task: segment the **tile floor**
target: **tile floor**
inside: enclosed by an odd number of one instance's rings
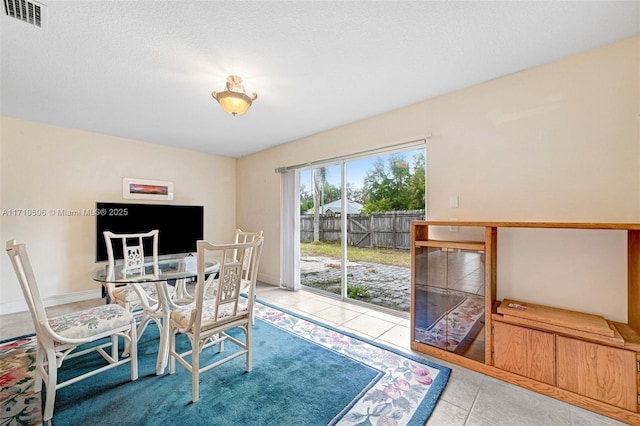
[[[453,369],[449,382],[431,417],[425,425],[431,426],[450,425],[506,426],[547,425],[587,426],[592,425],[624,425],[617,421],[463,368],[414,352],[414,354]],[[292,292],[273,286],[259,284],[257,292],[258,299],[347,331],[410,353],[409,344],[410,336],[409,331],[410,323],[408,318],[327,297],[306,291]],[[34,332],[28,312],[0,316],[0,340]],[[71,309],[82,309],[104,303],[101,298],[49,308],[49,314],[55,315]]]

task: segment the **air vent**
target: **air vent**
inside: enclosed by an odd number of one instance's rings
[[[47,10],[47,6],[41,3],[25,0],[4,0],[5,11],[7,16],[17,19],[40,28],[46,29],[47,15],[46,17]]]

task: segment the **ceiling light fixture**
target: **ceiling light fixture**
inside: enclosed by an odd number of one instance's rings
[[[223,110],[234,116],[244,114],[249,108],[257,97],[255,91],[250,97],[246,93],[241,78],[234,75],[227,76],[226,90],[222,92],[212,92],[212,97],[218,101]]]

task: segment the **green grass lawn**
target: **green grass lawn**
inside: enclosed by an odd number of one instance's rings
[[[347,251],[348,260],[356,262],[361,261],[397,266],[410,267],[410,250],[375,248],[364,248],[348,246]],[[341,255],[341,245],[336,243],[319,242],[315,243],[310,243],[301,243],[301,256],[325,256],[340,259]]]

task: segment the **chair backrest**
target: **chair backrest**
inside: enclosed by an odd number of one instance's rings
[[[213,309],[207,312],[207,316],[204,320],[208,326],[215,326],[215,322],[227,322],[244,316],[248,318],[253,309],[257,271],[261,255],[264,238],[261,237],[251,242],[232,244],[213,244],[203,240],[197,242],[197,252],[198,276],[196,286],[196,317],[191,320],[196,333],[200,330],[203,324],[203,304],[205,299],[214,299]],[[243,265],[248,257],[249,268],[252,272],[248,279],[250,283],[247,296],[247,310],[238,311],[238,307],[241,296],[242,276]],[[220,262],[217,276],[213,274],[206,275],[206,258],[215,258]]]
[[[49,341],[48,335],[42,332],[42,326],[47,320],[47,314],[40,295],[37,284],[27,252],[25,244],[19,244],[14,240],[9,240],[6,244],[6,251],[9,256],[19,282],[33,320],[37,338],[42,342]]]
[[[262,230],[254,232],[247,231],[243,231],[240,229],[235,229],[235,244],[253,242],[263,237],[263,232]],[[242,279],[248,280],[251,273],[252,272],[249,263],[252,256],[245,256],[243,264]],[[237,259],[237,249],[234,253],[234,259]],[[251,252],[248,254],[251,255]]]
[[[114,245],[117,243],[122,245],[122,261],[121,278],[131,275],[145,275],[145,256],[144,247],[145,241],[149,241],[152,248],[152,260],[154,268],[153,274],[158,276],[158,236],[159,232],[157,229],[144,233],[116,234],[109,231],[103,231],[107,252],[109,267],[114,272],[117,261],[114,254]]]

